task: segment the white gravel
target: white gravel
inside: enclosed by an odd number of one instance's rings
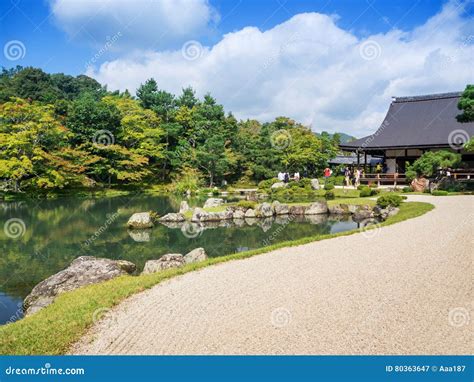
[[[432,202],[437,208],[423,216],[379,229],[372,235],[356,234],[283,249],[248,259],[216,265],[172,279],[128,299],[115,308],[78,343],[70,351],[76,354],[470,354],[473,350],[473,241],[474,198],[469,196],[432,197],[428,196],[410,196],[411,200]]]

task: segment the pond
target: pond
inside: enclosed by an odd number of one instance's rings
[[[185,253],[202,246],[210,257],[216,257],[309,236],[350,230],[358,226],[349,217],[339,218],[318,215],[310,219],[275,218],[237,224],[229,222],[204,226],[187,223],[167,226],[159,224],[152,229],[144,231],[129,231],[124,225],[134,212],[155,210],[161,215],[179,210],[180,199],[165,196],[129,196],[103,199],[92,199],[66,198],[51,200],[34,200],[0,203],[0,243],[1,247],[0,268],[0,325],[22,318],[22,302],[36,284],[68,266],[73,259],[85,255],[128,260],[136,264],[140,272],[147,260],[156,259],[166,253]],[[202,201],[190,200],[190,205],[202,205]]]

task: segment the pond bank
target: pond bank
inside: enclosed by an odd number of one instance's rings
[[[421,217],[378,229],[371,235],[355,234],[277,250],[262,256],[208,268],[176,278],[133,297],[109,312],[71,352],[78,354],[469,354],[472,337],[468,316],[460,323],[458,315],[469,314],[472,304],[470,247],[473,206],[471,197],[434,198],[412,196],[410,200],[429,201],[437,205],[435,210]],[[393,218],[400,218],[403,211]]]
[[[298,245],[324,239],[341,236],[350,235],[358,231],[358,230],[312,236],[291,241],[273,242],[271,246],[263,248],[210,259],[204,262],[154,274],[136,277],[121,277],[105,283],[84,288],[59,296],[56,302],[39,313],[13,324],[0,328],[0,354],[62,354],[67,351],[69,344],[79,338],[86,328],[94,322],[94,311],[107,311],[112,306],[118,303],[128,296],[148,288],[166,279],[214,264],[246,258],[280,248]],[[384,222],[381,226],[389,225],[424,214],[432,208],[431,204],[421,203],[406,203],[401,206],[400,213]],[[53,328],[49,323],[53,321],[57,323]],[[285,234],[286,229],[279,234]]]

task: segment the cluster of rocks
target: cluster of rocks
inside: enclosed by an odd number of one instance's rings
[[[379,220],[386,220],[387,218],[396,214],[399,212],[399,208],[394,207],[390,206],[384,209],[377,206],[372,207],[368,205],[358,205],[340,204],[336,204],[329,207],[329,213],[335,215],[344,215],[351,214],[354,221],[360,221],[371,218],[375,218]]]
[[[307,215],[326,214],[328,211],[328,207],[326,201],[320,201],[312,203],[308,205],[293,205],[283,204],[275,200],[272,204],[266,202],[259,204],[254,208],[239,206],[233,206],[227,207],[223,212],[209,212],[199,208],[195,208],[191,220],[193,222],[208,222],[235,219],[233,220],[259,218],[268,218],[281,215]]]
[[[382,220],[397,213],[399,209],[390,207],[386,209],[382,209],[377,206],[373,208],[368,205],[337,204],[329,206],[325,200],[315,202],[305,205],[291,205],[285,204],[275,201],[271,203],[265,202],[258,204],[253,208],[235,205],[229,206],[222,211],[216,212],[212,212],[205,209],[222,206],[224,202],[222,198],[211,198],[206,201],[203,208],[190,208],[187,202],[181,202],[179,213],[169,213],[158,219],[158,221],[164,224],[175,224],[187,221],[185,214],[192,210],[191,222],[200,223],[218,222],[234,220],[251,219],[261,219],[284,215],[305,216],[324,214],[345,215],[349,214],[353,215],[354,220],[358,221],[369,218],[378,218]],[[132,228],[147,228],[153,225],[151,214],[142,212],[132,215],[127,224]]]
[[[74,290],[81,287],[106,281],[122,275],[130,275],[135,273],[136,269],[136,265],[131,262],[123,260],[114,260],[89,256],[81,256],[72,261],[70,265],[65,269],[49,277],[36,285],[25,299],[23,304],[26,315],[30,315],[53,303],[56,297],[62,293]],[[163,255],[160,259],[147,261],[142,274],[148,274],[171,268],[179,267],[192,263],[203,261],[208,258],[204,248],[196,248],[184,256],[180,254],[169,254]]]

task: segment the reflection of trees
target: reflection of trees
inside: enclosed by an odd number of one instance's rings
[[[17,297],[25,297],[36,284],[67,266],[75,258],[81,255],[86,255],[116,259],[124,259],[134,262],[140,271],[147,260],[158,258],[166,253],[186,253],[197,247],[204,247],[210,257],[220,256],[236,252],[243,248],[254,249],[262,246],[265,239],[273,235],[272,243],[297,239],[306,236],[329,233],[333,223],[322,217],[314,218],[313,224],[304,219],[290,222],[284,218],[267,221],[256,221],[252,227],[245,223],[240,227],[231,222],[206,228],[194,237],[185,236],[179,226],[169,228],[161,224],[149,231],[149,241],[137,242],[128,234],[125,224],[133,212],[155,210],[161,215],[176,210],[180,201],[157,196],[125,197],[92,200],[67,198],[63,199],[15,203],[1,203],[0,208],[0,224],[10,218],[20,218],[25,222],[26,232],[21,238],[15,239],[8,238],[0,229],[0,290]],[[108,217],[118,212],[118,217],[98,235],[94,235],[106,222]],[[84,245],[87,240],[92,238],[88,246]],[[195,200],[190,203],[195,206]]]

